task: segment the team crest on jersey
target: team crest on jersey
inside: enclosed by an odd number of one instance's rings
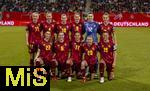
[[[96,26],[97,25],[93,25],[94,29]]]
[[[105,28],[101,27],[102,30]]]
[[[83,25],[79,24],[80,27]]]
[[[108,30],[110,30],[110,27],[108,27]]]
[[[45,44],[44,42],[43,46],[47,45]]]
[[[66,26],[66,28],[69,28],[69,26]]]
[[[88,51],[87,47],[85,50]]]
[[[53,27],[54,27],[53,23],[52,26]]]
[[[104,29],[105,32],[108,30]]]
[[[93,48],[92,46],[92,50],[95,50],[94,46]]]
[[[51,29],[49,26],[48,30],[50,31]]]
[[[88,32],[92,32],[92,27],[88,27],[87,31],[88,29]]]
[[[45,28],[47,28],[47,25],[45,25]]]
[[[64,45],[66,46],[68,44],[65,43]]]
[[[74,46],[75,49],[76,47],[76,43],[75,42],[73,46]]]
[[[32,28],[34,28],[34,25],[31,25]]]
[[[62,26],[59,26],[60,29],[62,29]]]

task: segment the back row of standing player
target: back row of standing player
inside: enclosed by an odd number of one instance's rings
[[[33,12],[35,13],[32,13],[32,22],[27,25],[26,38],[27,45],[29,49],[30,59],[30,65],[33,66],[40,66],[43,64],[51,67],[51,73],[52,79],[56,80],[56,67],[58,70],[60,75],[62,76],[66,75],[68,78],[68,82],[72,82],[71,74],[75,71],[77,77],[82,76],[84,83],[86,80],[86,71],[87,65],[89,68],[90,75],[90,79],[94,79],[94,73],[96,72],[97,62],[97,52],[99,51],[101,56],[100,59],[99,65],[100,77],[100,83],[104,83],[104,72],[105,66],[108,76],[108,80],[112,80],[114,77],[114,73],[113,71],[116,64],[116,45],[117,47],[116,37],[114,32],[113,25],[110,24],[109,19],[109,14],[107,13],[103,13],[105,14],[101,17],[103,18],[103,22],[102,24],[98,24],[98,23],[94,21],[94,15],[90,12],[87,17],[87,21],[81,23],[80,14],[76,13],[74,15],[74,21],[70,23],[67,22],[67,15],[62,13],[61,18],[61,22],[57,23],[53,22],[52,13],[48,12],[47,14],[46,12],[46,21],[42,22],[42,23],[38,21],[39,19],[39,15],[37,12]],[[100,36],[99,42],[98,39],[97,34],[101,35]]]

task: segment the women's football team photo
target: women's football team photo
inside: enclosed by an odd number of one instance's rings
[[[106,69],[107,75],[107,79],[110,81],[114,79],[114,71],[116,64],[116,58],[117,42],[114,28],[113,27],[109,20],[109,15],[108,13],[104,13],[102,17],[103,21],[100,25],[98,22],[94,21],[94,17],[93,13],[88,13],[87,17],[87,21],[82,19],[79,13],[75,13],[74,16],[74,20],[70,22],[68,22],[68,16],[65,14],[61,14],[61,21],[59,22],[55,21],[54,23],[53,19],[52,14],[51,12],[47,12],[45,15],[46,20],[44,21],[39,21],[39,13],[35,12],[33,12],[31,16],[32,16],[32,21],[27,25],[26,34],[26,43],[28,47],[30,59],[30,66],[46,66],[50,69],[48,74],[50,74],[52,80],[66,79],[68,83],[69,82],[72,82],[73,77],[80,80],[83,84],[87,81],[93,80],[95,77],[99,78],[99,83],[104,83],[105,79],[104,78],[104,73]]]

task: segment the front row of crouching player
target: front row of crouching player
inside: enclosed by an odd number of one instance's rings
[[[60,32],[56,41],[54,42],[56,43],[52,43],[51,36],[50,38],[51,35],[49,31],[45,32],[43,39],[39,42],[37,55],[36,55],[34,63],[35,66],[43,66],[41,65],[49,66],[50,68],[50,72],[52,80],[56,80],[58,78],[64,78],[64,77],[68,78],[67,81],[70,82],[72,81],[72,74],[75,73],[76,77],[79,78],[81,77],[83,79],[82,82],[86,82],[87,81],[86,70],[88,66],[89,68],[90,77],[89,80],[91,80],[94,78],[95,68],[97,57],[97,53],[99,52],[101,57],[100,58],[99,68],[100,74],[100,83],[103,83],[104,81],[104,72],[105,66],[108,76],[108,80],[112,80],[114,77],[114,72],[113,74],[114,66],[113,68],[114,58],[114,53],[115,49],[114,48],[114,44],[110,41],[109,40],[109,34],[107,33],[103,33],[102,37],[103,35],[104,40],[99,42],[100,43],[96,44],[93,42],[93,38],[92,36],[88,36],[85,43],[81,42],[81,36],[79,32],[76,32],[74,36],[75,39],[70,45],[68,41],[66,41],[64,37],[65,37],[64,33]]]

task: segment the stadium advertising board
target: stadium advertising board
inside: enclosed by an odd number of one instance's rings
[[[112,22],[114,26],[121,27],[149,27],[150,25],[150,16],[148,14],[136,13],[122,13],[121,15],[113,14],[110,15],[110,19]],[[0,19],[0,26],[25,26],[30,22],[31,18],[30,14],[29,13],[13,12],[3,12],[3,17],[1,21]],[[102,16],[102,13],[94,13],[94,19],[98,22],[102,22],[102,18],[99,16]],[[60,22],[60,13],[53,13],[53,17],[54,21],[59,22]],[[73,19],[73,13],[67,13],[68,17],[69,17],[69,21],[72,21]],[[45,19],[44,13],[41,13],[40,16],[40,21],[46,20]],[[141,18],[142,16],[142,20]],[[10,17],[7,17],[8,16]]]
[[[150,23],[148,22],[131,22],[125,21],[123,22],[112,22],[112,24],[116,27],[149,27],[150,25]],[[5,21],[1,20],[0,22],[0,26],[24,26],[28,24],[30,22],[18,21]]]

